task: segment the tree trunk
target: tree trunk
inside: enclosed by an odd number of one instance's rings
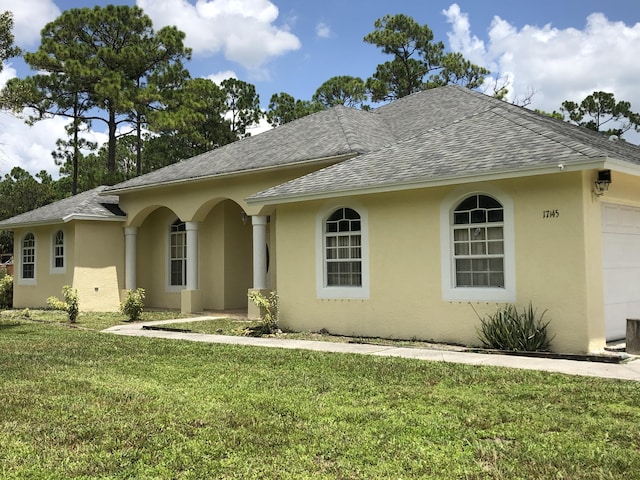
[[[107,169],[108,173],[111,178],[110,181],[115,181],[116,167],[116,133],[117,127],[116,118],[116,114],[115,110],[111,109],[109,110],[108,133],[108,150]]]
[[[79,108],[78,97],[76,93],[74,100],[74,110],[73,129],[74,127],[73,136],[73,146],[72,171],[73,169],[72,178],[72,195],[76,195],[78,191],[78,178],[79,150],[79,137],[78,133],[79,127]]]

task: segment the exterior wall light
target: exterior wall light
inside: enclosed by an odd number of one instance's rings
[[[604,194],[608,189],[611,182],[611,170],[599,170],[597,179],[595,182],[595,187],[594,191],[595,195],[600,196]]]

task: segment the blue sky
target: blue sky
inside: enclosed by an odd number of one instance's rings
[[[404,13],[432,29],[436,39],[444,42],[448,50],[461,51],[467,58],[490,69],[496,82],[509,84],[511,100],[518,101],[534,91],[530,108],[557,110],[564,99],[579,100],[595,90],[613,91],[617,98],[630,101],[635,110],[640,110],[640,92],[637,86],[640,73],[637,51],[640,40],[640,2],[636,0],[550,0],[524,1],[487,0],[321,0],[115,0],[111,1],[81,0],[0,0],[0,9],[14,12],[17,44],[29,51],[38,49],[40,29],[66,9],[111,4],[139,5],[151,17],[156,28],[173,23],[186,33],[186,43],[195,51],[189,69],[193,77],[207,77],[217,81],[232,76],[255,84],[265,109],[272,93],[286,92],[299,99],[309,99],[324,81],[336,75],[370,76],[386,58],[377,48],[361,41],[372,30],[374,21],[386,14]],[[50,153],[55,147],[55,140],[63,135],[64,122],[60,119],[46,121],[29,128],[18,119],[2,114],[0,120],[0,174],[6,173],[16,164],[34,173],[44,168],[57,176]],[[28,75],[29,71],[18,58],[6,63],[0,79],[0,86],[10,77]],[[102,131],[90,133],[98,140],[105,139]]]

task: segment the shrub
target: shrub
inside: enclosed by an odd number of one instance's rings
[[[76,290],[69,286],[64,286],[62,291],[64,300],[64,302],[53,296],[47,299],[47,306],[52,309],[66,311],[68,315],[70,323],[75,323],[79,314],[79,298]]]
[[[260,309],[261,315],[261,324],[258,329],[258,332],[253,331],[248,333],[255,333],[270,334],[275,333],[278,329],[278,324],[279,316],[278,307],[279,299],[277,294],[274,290],[267,295],[259,291],[251,291],[248,295],[249,299]]]
[[[13,304],[13,276],[6,274],[0,278],[0,308],[12,308]]]
[[[135,290],[128,290],[125,301],[121,303],[120,308],[121,312],[128,317],[130,322],[137,321],[140,319],[143,312],[144,305],[145,291],[142,287]]]
[[[539,316],[531,303],[520,312],[515,305],[509,304],[499,307],[495,313],[480,319],[482,325],[477,329],[479,339],[486,348],[515,351],[548,351],[552,340],[549,335],[547,328],[551,321],[543,321],[546,310]]]

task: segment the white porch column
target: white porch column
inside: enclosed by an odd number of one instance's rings
[[[137,227],[124,227],[125,241],[125,289],[130,290],[134,290],[137,288],[136,283],[137,282],[136,275],[136,259],[137,249],[136,245],[137,233]]]
[[[185,222],[187,249],[187,269],[186,290],[198,290],[198,226],[199,226],[198,222]]]
[[[266,234],[267,216],[252,216],[253,236],[253,289],[266,289],[267,260],[266,257]]]

